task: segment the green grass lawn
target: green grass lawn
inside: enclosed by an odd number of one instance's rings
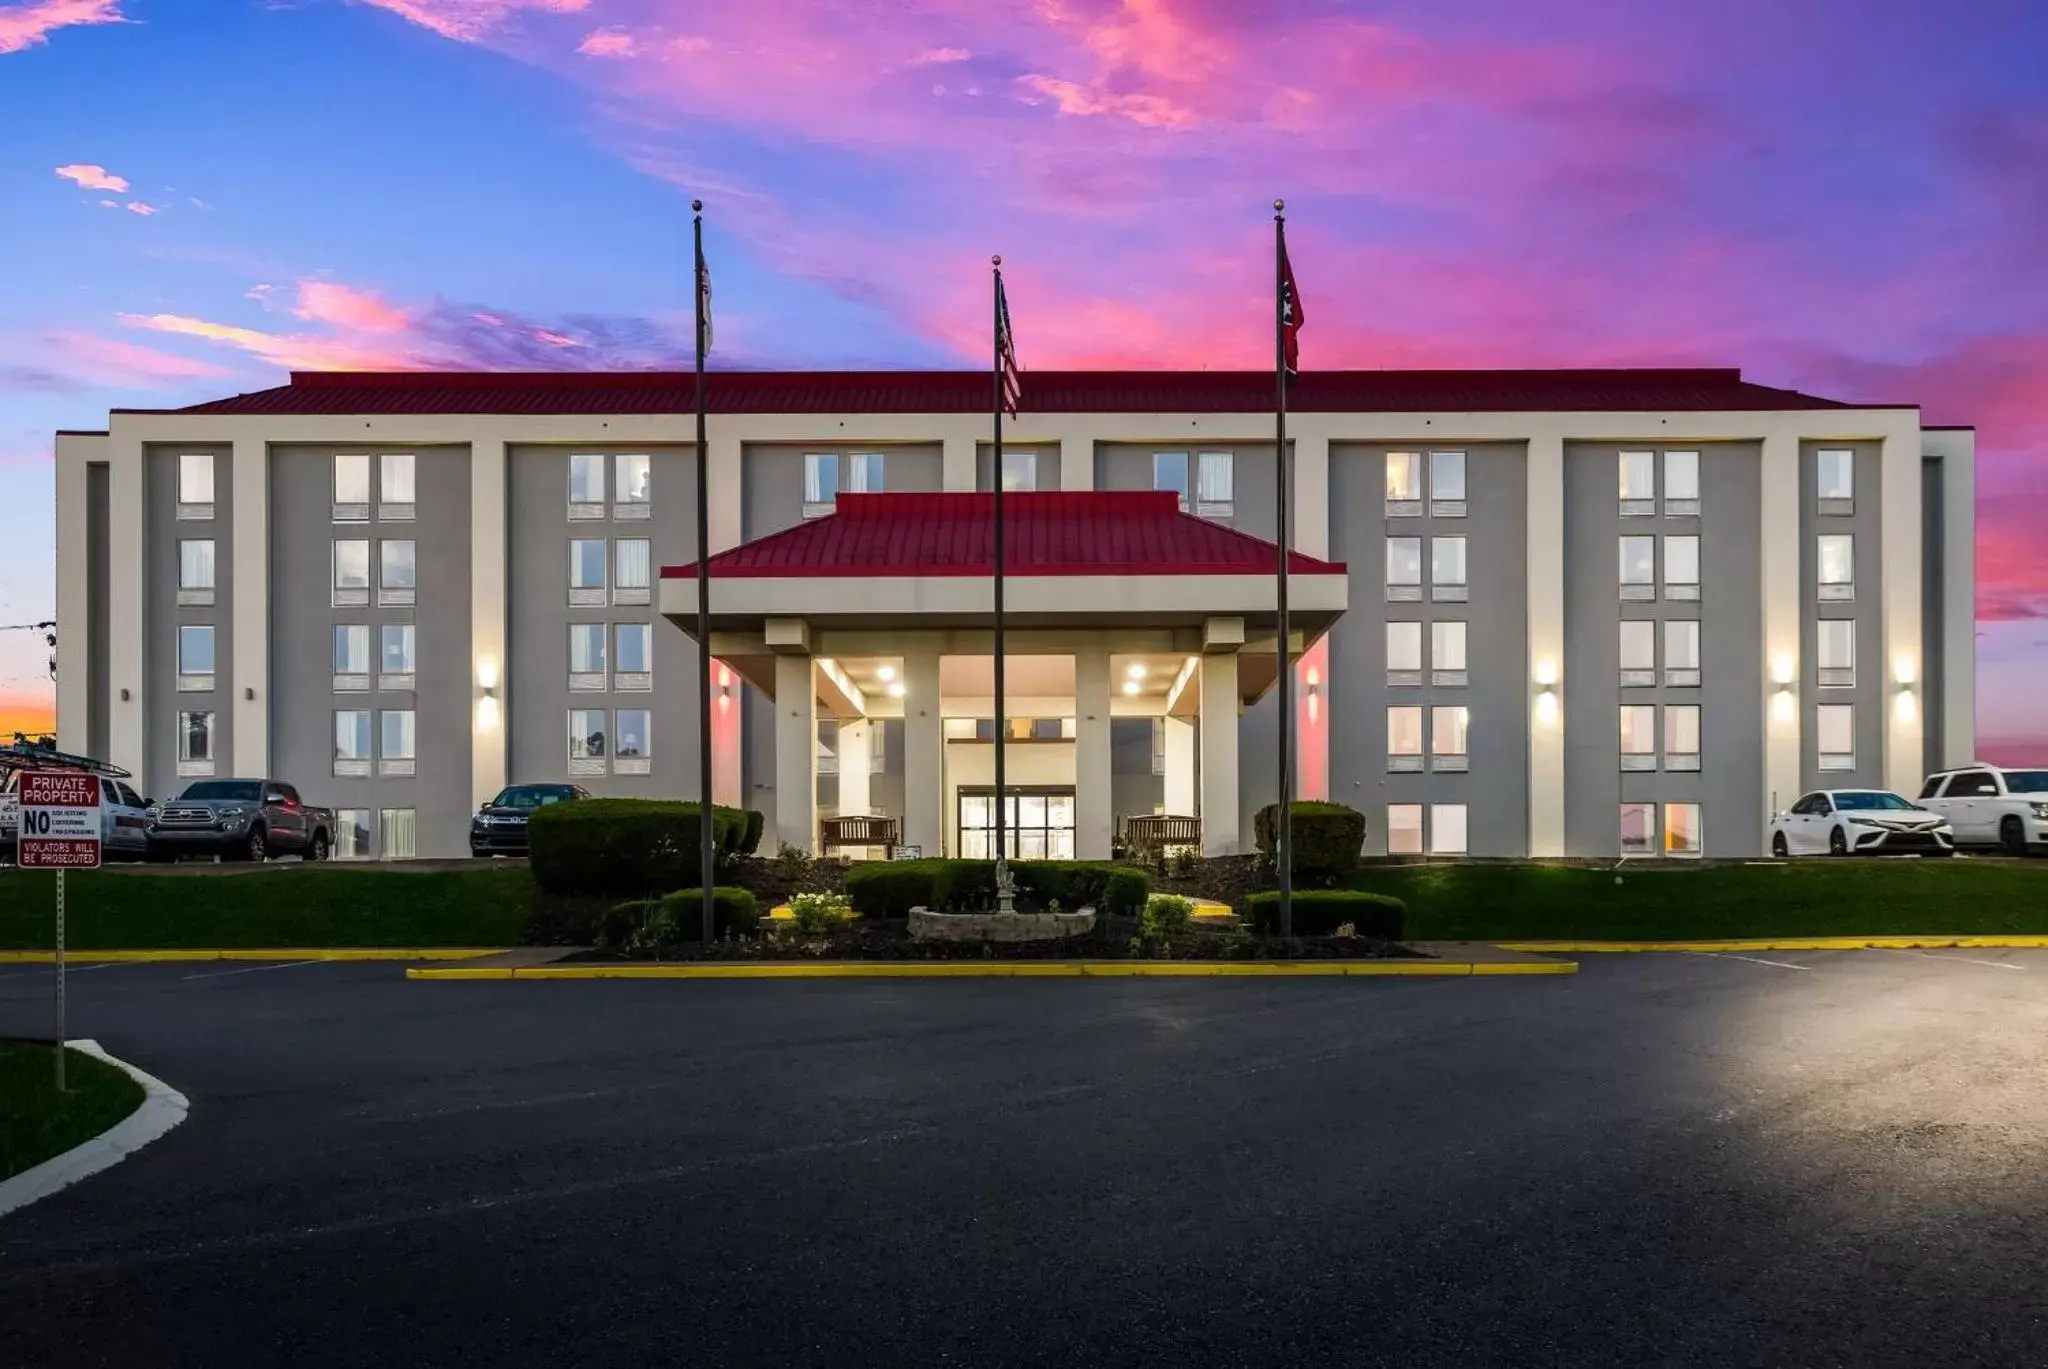
[[[15,1175],[100,1134],[132,1113],[143,1102],[144,1089],[122,1071],[95,1058],[71,1050],[66,1056],[67,1090],[62,1096],[55,1091],[53,1045],[0,1039],[0,1180]]]
[[[67,876],[67,944],[71,949],[512,946],[523,942],[534,893],[530,874],[522,868],[406,872],[330,866],[285,865],[226,875],[85,871]],[[54,940],[54,876],[46,871],[0,871],[0,950],[47,950]]]
[[[1932,861],[1838,862],[1818,860],[1777,864],[1733,865],[1638,864],[1619,870],[1521,864],[1378,867],[1354,876],[1351,887],[1396,895],[1408,904],[1407,937],[1414,940],[1609,939],[1640,940],[1736,937],[1907,934],[2048,934],[2048,862]]]

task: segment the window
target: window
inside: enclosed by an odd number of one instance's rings
[[[1386,517],[1418,516],[1422,513],[1421,497],[1421,456],[1415,452],[1389,452],[1386,459]]]
[[[645,519],[651,516],[651,457],[646,454],[621,454],[614,456],[613,487],[613,517],[619,519]]]
[[[1468,750],[1469,708],[1461,706],[1439,706],[1431,708],[1431,769],[1440,772],[1463,772],[1469,768]]]
[[[336,453],[333,460],[332,520],[337,523],[369,521],[369,513],[372,457],[362,453]]]
[[[370,774],[371,748],[371,714],[366,710],[337,710],[334,714],[334,747],[333,774],[338,777],[361,777]]]
[[[1037,452],[1030,450],[1013,450],[1005,448],[1002,455],[1001,487],[1004,492],[1034,491],[1037,487]]]
[[[1696,803],[1669,803],[1664,806],[1665,816],[1665,854],[1669,856],[1696,857],[1703,853],[1701,806]]]
[[[1964,797],[1997,797],[1999,792],[1995,778],[1989,772],[1981,771],[1959,773],[1951,781],[1945,797],[1951,798]]]
[[[364,691],[369,688],[370,630],[368,624],[336,624],[333,633],[333,689],[337,692]]]
[[[181,453],[179,459],[179,476],[177,518],[181,520],[211,520],[214,516],[214,456],[210,453]]]
[[[616,543],[616,566],[613,602],[622,605],[645,605],[651,601],[651,541],[643,538],[621,538]],[[603,603],[602,569],[602,554],[600,550],[596,603]]]
[[[1464,602],[1468,597],[1466,547],[1466,538],[1462,536],[1431,538],[1431,598],[1436,601]]]
[[[616,712],[616,744],[614,750],[614,770],[620,774],[651,774],[651,711],[644,709],[621,709]]]
[[[215,628],[209,625],[182,625],[177,628],[177,691],[211,691],[214,686],[215,662]]]
[[[1465,855],[1468,847],[1467,810],[1464,804],[1431,804],[1429,815],[1430,853],[1442,855]]]
[[[587,520],[602,519],[604,515],[604,456],[596,453],[574,453],[569,456],[568,516],[572,520]]]
[[[1817,539],[1817,573],[1818,599],[1823,602],[1848,602],[1854,600],[1854,537],[1848,534],[1822,534]]]
[[[416,771],[416,713],[411,710],[386,710],[379,714],[379,774],[386,776],[412,776]]]
[[[1389,855],[1403,855],[1420,854],[1424,851],[1423,832],[1423,807],[1418,804],[1392,804],[1387,806],[1387,849]]]
[[[1415,706],[1397,706],[1387,708],[1387,767],[1390,772],[1420,772],[1423,768],[1423,708]]]
[[[214,774],[214,732],[215,714],[210,711],[191,711],[178,713],[178,746],[176,771],[179,776],[205,776]]]
[[[1655,538],[1648,536],[1624,536],[1619,539],[1620,561],[1620,596],[1623,601],[1642,602],[1655,601],[1654,559],[1655,553]]]
[[[416,627],[411,624],[385,624],[380,627],[379,673],[378,686],[380,690],[410,691],[415,688],[416,668]]]
[[[1620,849],[1622,856],[1654,854],[1655,805],[1648,803],[1625,803],[1620,805]]]
[[[1696,535],[1668,536],[1664,538],[1664,593],[1667,600],[1696,601],[1700,599],[1699,539]]]
[[[646,623],[623,623],[616,626],[615,688],[624,691],[644,691],[652,688],[651,625]]]
[[[1172,491],[1178,495],[1181,509],[1187,512],[1190,497],[1188,459],[1187,452],[1154,452],[1153,457],[1153,488],[1158,491]]]
[[[1229,518],[1234,514],[1234,454],[1230,452],[1207,451],[1198,454],[1197,465],[1196,512],[1202,517]]]
[[[334,812],[333,857],[338,860],[367,859],[371,854],[369,823],[370,814],[368,809],[339,809]]]
[[[1670,687],[1695,688],[1701,685],[1700,621],[1672,619],[1664,622],[1664,684]]]
[[[337,607],[366,606],[369,601],[369,542],[365,540],[337,540],[332,545],[332,604]]]
[[[1696,771],[1700,769],[1701,745],[1701,708],[1697,705],[1667,705],[1665,709],[1664,766],[1667,771]]]
[[[847,453],[809,453],[804,456],[804,517],[816,517],[832,513],[839,493],[879,493],[883,491],[883,452],[851,452]]]
[[[1647,687],[1656,684],[1655,640],[1656,626],[1654,620],[1622,620],[1619,626],[1619,644],[1620,686],[1625,687]]]
[[[1463,621],[1441,621],[1431,624],[1431,684],[1444,687],[1462,687],[1468,683],[1466,648],[1467,624]]]
[[[1420,686],[1423,666],[1422,641],[1423,624],[1411,621],[1393,621],[1385,624],[1387,651],[1387,682],[1389,686]]]
[[[1011,859],[1072,859],[1075,848],[1076,801],[1072,791],[1010,792],[1006,795],[1005,840]],[[994,797],[991,792],[960,791],[956,811],[962,857],[987,859],[994,849]]]
[[[606,644],[606,626],[601,623],[574,623],[569,626],[569,688],[573,691],[604,691],[607,687]]]
[[[1435,451],[1430,453],[1430,512],[1433,517],[1464,517],[1467,511],[1466,453],[1462,451]]]
[[[382,845],[381,858],[388,860],[413,859],[417,854],[417,827],[416,810],[411,808],[385,808],[379,811]]]
[[[1412,602],[1421,600],[1421,538],[1403,537],[1387,539],[1386,595],[1387,601]]]
[[[1824,772],[1852,771],[1855,767],[1855,711],[1853,705],[1819,705],[1816,710],[1816,731],[1818,750],[1818,769]]]
[[[604,539],[571,539],[569,546],[569,606],[603,606],[606,594],[607,545]]]
[[[605,711],[601,710],[579,709],[568,713],[569,752],[568,771],[571,776],[601,775],[606,772],[607,739]]]
[[[379,518],[383,520],[408,521],[414,518],[416,497],[415,456],[411,453],[388,453],[380,456]]]
[[[1849,688],[1855,686],[1855,622],[1851,619],[1820,619],[1817,624],[1818,670],[1817,686],[1824,688]]]
[[[1167,771],[1167,720],[1163,718],[1155,718],[1151,720],[1150,749],[1150,773],[1156,776],[1164,776]]]
[[[1656,510],[1654,481],[1655,477],[1655,453],[1650,451],[1622,451],[1619,456],[1619,491],[1621,516],[1653,516]]]
[[[177,606],[211,606],[215,601],[215,543],[211,540],[182,540],[178,542],[179,556],[179,578],[176,602]]]
[[[1819,514],[1845,514],[1854,513],[1854,451],[1845,449],[1824,449],[1817,452],[1817,473],[1816,486]]]
[[[416,543],[411,540],[387,540],[380,541],[379,606],[409,606],[416,602]]]
[[[1699,452],[1686,450],[1673,450],[1663,453],[1664,512],[1666,516],[1697,516],[1700,511]]]
[[[1649,705],[1625,705],[1620,707],[1620,768],[1624,771],[1651,771],[1656,769],[1656,707]]]

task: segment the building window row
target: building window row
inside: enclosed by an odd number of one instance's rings
[[[181,777],[208,777],[215,773],[216,745],[215,712],[207,711],[180,711],[177,716],[177,743],[176,774]]]
[[[1436,772],[1453,773],[1469,770],[1469,707],[1462,705],[1428,707],[1428,745],[1427,768]],[[1397,773],[1411,773],[1425,770],[1424,735],[1424,707],[1415,705],[1400,705],[1387,708],[1387,770]]]
[[[1673,601],[1698,601],[1700,597],[1700,538],[1696,535],[1678,535],[1659,537],[1647,535],[1623,535],[1619,540],[1620,599],[1625,602],[1654,602],[1658,597],[1657,563],[1658,543],[1662,542],[1663,598]]]
[[[368,710],[334,710],[334,754],[332,772],[336,777],[361,777],[371,775],[373,759],[377,775],[388,777],[412,777],[417,771],[417,731],[415,710],[379,710],[375,715],[376,753],[372,757],[372,713]]]
[[[622,775],[645,775],[652,772],[651,711],[647,709],[619,709],[609,713],[603,709],[573,709],[568,712],[568,774],[572,777],[598,776],[609,772]]]
[[[1816,480],[1817,512],[1823,515],[1849,515],[1854,513],[1854,476],[1855,452],[1849,449],[1821,449],[1816,454]]]
[[[569,688],[573,691],[646,691],[652,688],[652,624],[642,622],[607,625],[603,623],[576,623],[569,625]],[[616,643],[616,655],[608,654],[608,643]]]
[[[417,543],[411,539],[382,539],[377,542],[378,556],[377,602],[381,606],[411,606],[417,601]],[[336,539],[332,544],[332,606],[337,607],[363,607],[370,602],[371,541],[367,539]]]
[[[177,627],[177,691],[182,692],[209,692],[215,687],[215,628],[211,625],[187,625]]]
[[[1815,729],[1818,769],[1823,772],[1852,772],[1856,767],[1855,726],[1855,707],[1847,704],[1824,704],[1816,707]]]
[[[1213,519],[1228,519],[1234,516],[1234,486],[1235,454],[1228,451],[1162,451],[1153,453],[1153,489],[1160,491],[1172,491],[1177,495],[1182,511]]]
[[[1461,804],[1390,804],[1387,808],[1387,838],[1389,854],[1465,855],[1468,849],[1467,805]]]
[[[1634,450],[1619,453],[1619,490],[1620,512],[1623,517],[1649,517],[1658,514],[1658,452],[1650,450]],[[1695,450],[1667,450],[1662,453],[1663,513],[1668,517],[1697,516],[1700,512],[1699,452]]]
[[[1822,602],[1840,603],[1853,602],[1855,597],[1854,538],[1852,534],[1822,534],[1817,537],[1816,558],[1817,599]]]
[[[349,808],[335,810],[332,855],[337,860],[411,859],[417,856],[417,810],[412,808],[385,808],[379,809]],[[381,851],[373,842],[373,836],[381,836]],[[378,819],[376,829],[371,828],[373,811]]]
[[[1655,686],[1659,681],[1657,652],[1660,633],[1658,619],[1625,619],[1619,623],[1619,683],[1623,688]],[[1662,683],[1668,687],[1698,687],[1701,683],[1701,623],[1697,620],[1662,619],[1661,630],[1664,657]]]
[[[616,453],[607,458],[603,453],[570,453],[567,508],[570,521],[603,520],[606,516],[606,480],[608,463],[611,476],[610,517],[621,520],[644,520],[651,517],[651,457],[643,453]]]
[[[211,521],[215,515],[215,475],[213,454],[204,452],[186,452],[179,455],[178,497],[176,517],[179,521]]]
[[[1437,602],[1466,602],[1469,597],[1467,565],[1467,537],[1459,535],[1427,538],[1411,537],[1391,537],[1387,539],[1386,598],[1389,602],[1419,602],[1422,598],[1422,572],[1425,540],[1428,544],[1430,599]]]
[[[1463,451],[1431,451],[1426,454],[1429,486],[1428,513],[1435,517],[1464,517],[1467,512],[1467,453]],[[1411,451],[1388,452],[1386,462],[1385,516],[1389,518],[1422,516],[1424,509],[1422,485],[1425,453]]]
[[[1828,618],[1817,621],[1817,685],[1821,688],[1853,688],[1856,683],[1856,620]]]
[[[1700,804],[1691,802],[1662,804],[1662,824],[1659,828],[1659,804],[1648,802],[1632,802],[1620,804],[1620,850],[1624,856],[1657,854],[1660,830],[1662,854],[1676,857],[1697,857],[1703,853],[1702,815]]]
[[[1620,710],[1620,768],[1624,771],[1653,771],[1659,769],[1658,726],[1659,705],[1621,705]],[[1701,709],[1699,705],[1663,705],[1663,769],[1672,772],[1692,772],[1701,769]]]
[[[569,545],[569,585],[568,602],[571,607],[603,607],[609,599],[615,605],[645,605],[651,603],[652,558],[649,538],[618,538],[610,543],[609,554],[605,538],[573,539]],[[609,566],[610,584],[606,584]]]
[[[834,513],[839,493],[883,493],[885,488],[884,453],[879,451],[848,451],[844,452],[810,452],[803,455],[803,518],[821,517]]]
[[[413,453],[336,453],[333,458],[332,520],[336,523],[369,522],[372,510],[373,469],[376,493],[375,510],[378,520],[412,521],[416,513],[416,459]]]
[[[417,630],[414,624],[383,624],[377,628],[376,689],[387,691],[413,691],[416,687],[417,665]],[[337,692],[361,692],[371,689],[371,628],[370,624],[335,624],[333,640],[333,689]]]
[[[178,584],[175,603],[180,607],[208,607],[215,603],[216,581],[216,563],[215,542],[211,539],[180,539],[178,543]]]
[[[1418,621],[1390,621],[1385,624],[1387,683],[1389,687],[1420,687],[1424,682],[1424,670],[1428,670],[1428,684],[1445,687],[1464,687],[1469,681],[1467,662],[1467,624],[1463,621],[1436,621],[1426,625]],[[1425,625],[1430,649],[1426,666],[1423,656]]]

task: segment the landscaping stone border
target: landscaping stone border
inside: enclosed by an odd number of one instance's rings
[[[930,941],[1019,943],[1062,940],[1089,933],[1095,926],[1096,914],[1092,906],[1069,913],[937,913],[921,907],[909,910],[908,929],[913,940]]]

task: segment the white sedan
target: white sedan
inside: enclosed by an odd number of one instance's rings
[[[1772,821],[1770,843],[1773,856],[1826,853],[1832,855],[1914,853],[1944,857],[1954,854],[1954,832],[1948,819],[1887,790],[1831,790],[1810,792]]]

